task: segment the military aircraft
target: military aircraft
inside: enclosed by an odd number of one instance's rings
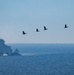
[[[28,34],[26,33],[23,31],[22,30],[23,35]]]
[[[39,32],[39,29],[36,29],[36,32]]]
[[[67,24],[65,24],[64,28],[68,28]]]
[[[47,26],[44,26],[44,30],[48,30],[49,29],[45,27]]]

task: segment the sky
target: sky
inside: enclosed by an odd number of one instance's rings
[[[7,44],[8,43],[74,43],[74,0],[0,0],[0,38],[5,40]],[[49,29],[46,31],[43,30],[43,26],[45,26]],[[67,24],[69,27],[66,29],[64,29],[64,25]],[[35,30],[36,30],[36,28],[37,28],[41,31],[37,33]],[[28,34],[24,35],[22,34],[22,31],[24,31]]]

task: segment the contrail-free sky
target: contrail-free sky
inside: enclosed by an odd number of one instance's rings
[[[4,39],[6,42],[7,43],[74,43],[74,0],[0,0],[0,38]],[[46,31],[43,30],[43,26],[45,26],[49,29]],[[27,34],[24,36],[22,35],[22,31],[25,31]],[[66,29],[64,29],[64,25],[67,24],[69,27]],[[37,33],[36,34],[36,29],[37,27],[40,31]]]

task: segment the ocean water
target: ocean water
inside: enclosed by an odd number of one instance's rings
[[[11,48],[12,46],[13,51],[17,48],[18,48],[20,52],[23,56],[10,56],[0,57],[0,75],[74,75],[74,44],[10,44]]]
[[[39,55],[44,54],[49,54],[62,53],[74,53],[74,44],[9,44],[11,47],[13,51],[17,48],[22,55],[36,55],[41,54]]]

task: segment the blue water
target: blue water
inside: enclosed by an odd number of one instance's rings
[[[23,55],[33,55],[36,54],[34,55],[39,54],[51,54],[55,53],[53,54],[58,53],[74,53],[74,44],[9,44],[11,47],[13,51],[17,48],[18,50],[19,48],[20,53]]]
[[[10,56],[0,57],[0,75],[74,75],[74,44],[10,44],[11,48],[12,46],[13,51],[17,48],[18,48],[20,52],[23,56]]]

